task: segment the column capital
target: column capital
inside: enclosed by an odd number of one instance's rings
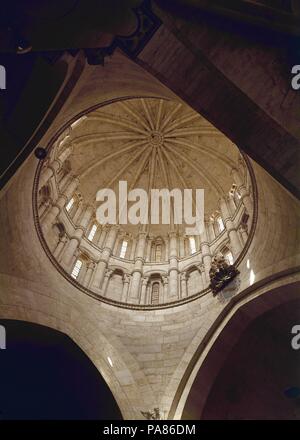
[[[124,272],[123,279],[124,284],[125,283],[129,283],[130,281],[130,275],[129,274],[125,274]]]
[[[48,167],[49,168],[52,170],[54,174],[61,168],[62,164],[61,160],[59,158],[55,158],[53,161],[49,162]]]
[[[111,269],[107,270],[106,269],[105,278],[108,278],[112,275],[113,271],[114,270],[109,270]]]
[[[142,282],[142,286],[146,286],[148,282],[149,278],[150,277],[144,276],[143,275]]]
[[[168,237],[171,238],[177,238],[178,236],[178,235],[177,231],[172,231],[168,232]]]
[[[165,273],[163,276],[162,274],[162,278],[163,284],[164,285],[168,284],[168,280],[169,282],[168,277]]]
[[[244,231],[248,233],[248,225],[246,223],[242,223],[239,225],[239,229],[242,231]]]
[[[187,273],[186,272],[182,272],[181,274],[180,272],[180,280],[185,281],[187,280]]]

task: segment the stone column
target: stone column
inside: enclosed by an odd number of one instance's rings
[[[121,241],[121,245],[123,241],[123,237],[117,237],[115,241],[115,244],[114,245],[112,254],[115,256],[119,256],[118,252],[118,248]]]
[[[197,265],[197,268],[200,276],[199,279],[200,277],[199,283],[200,281],[199,287],[199,291],[201,291],[205,288],[206,282],[205,268],[203,264],[202,265],[201,263]]]
[[[49,179],[57,173],[61,167],[62,163],[58,160],[60,159],[55,159],[54,161],[49,164],[43,169],[42,169],[39,180],[39,186],[38,184],[39,189],[43,187],[49,180]]]
[[[58,259],[63,250],[65,245],[67,241],[67,238],[65,234],[61,237],[60,237],[57,245],[53,253],[53,256],[57,259]]]
[[[140,283],[142,274],[142,270],[144,261],[144,257],[146,242],[146,232],[142,230],[139,234],[135,255],[135,259],[134,268],[132,274],[131,283],[130,296],[136,303],[139,297]]]
[[[150,239],[150,236],[147,241],[146,259],[146,261],[149,261],[147,262],[151,261],[151,253],[152,239]]]
[[[130,255],[130,260],[134,260],[136,247],[137,242],[136,238],[133,238],[132,241]]]
[[[211,220],[211,218],[208,222],[209,233],[210,241],[213,241],[216,237],[215,231],[214,228],[214,220]]]
[[[101,231],[97,244],[101,249],[105,241],[107,233],[107,229],[106,226],[103,225]]]
[[[178,269],[177,246],[177,236],[176,232],[171,232],[169,235],[169,291],[170,299],[178,298],[178,289]]]
[[[163,283],[163,302],[167,302],[168,300],[168,277],[169,276],[165,275],[162,277]]]
[[[228,203],[229,201],[229,206],[231,214],[231,215],[235,215],[234,214],[236,210],[236,207],[233,195],[229,194]]]
[[[239,228],[240,233],[242,238],[243,244],[245,244],[248,238],[248,229],[247,224],[241,224]]]
[[[130,276],[128,274],[124,274],[123,279],[123,286],[121,300],[123,302],[127,302],[128,293],[130,280]]]
[[[78,248],[73,256],[72,261],[71,259],[70,269],[67,269],[71,272],[74,267],[75,264],[77,259],[78,259],[79,255]],[[80,273],[79,276],[80,278]],[[78,281],[78,278],[77,279]]]
[[[112,253],[112,249],[113,249],[118,232],[118,227],[113,225],[109,230],[106,236],[104,247],[102,251],[101,256],[97,265],[97,267],[94,273],[94,277],[92,283],[93,289],[100,293],[100,289],[101,289],[105,273],[108,263],[110,257]]]
[[[184,298],[188,296],[187,289],[187,277],[185,272],[184,272],[180,274],[181,290],[181,298]]]
[[[79,201],[77,208],[74,214],[72,219],[74,224],[77,224],[78,220],[79,221],[84,209],[84,203],[83,205],[82,201]]]
[[[245,207],[249,215],[253,214],[252,213],[253,207],[252,201],[250,197],[250,194],[246,187],[240,174],[238,169],[233,167],[231,173],[236,184],[242,200]]]
[[[88,288],[92,277],[95,266],[95,263],[92,261],[90,261],[87,266],[87,270],[83,280],[82,282],[83,286]]]
[[[168,261],[169,257],[169,242],[168,238],[166,238],[165,243],[165,260]]]
[[[79,182],[79,178],[73,177],[63,192],[58,198],[56,202],[54,203],[45,216],[42,222],[42,227],[45,233],[46,232],[52,227],[52,226],[56,218],[67,202],[71,197],[78,186]]]
[[[105,296],[106,296],[107,287],[108,287],[109,280],[113,271],[111,270],[106,270],[106,271],[103,282],[102,289],[102,295]]]
[[[182,237],[181,235],[179,238],[179,253],[180,257],[185,257],[184,239],[183,235]]]
[[[242,248],[238,234],[235,226],[231,218],[228,207],[226,199],[224,197],[220,199],[220,208],[224,224],[229,238],[233,253],[234,258],[235,257],[239,254],[242,249]]]
[[[49,198],[39,207],[38,212],[39,210],[39,218],[42,219],[46,213],[51,204],[51,199]]]
[[[92,217],[93,213],[93,207],[91,206],[87,206],[85,211],[81,219],[79,227],[75,229],[75,231],[68,244],[67,245],[63,255],[62,262],[63,268],[68,269],[72,260],[72,258],[75,252],[80,245],[83,236],[90,219]]]
[[[65,190],[63,189],[67,186],[68,182],[72,176],[71,177],[71,173],[70,171],[66,173],[59,182],[59,188],[58,188],[60,191]]]
[[[209,275],[209,271],[211,266],[211,262],[212,258],[210,249],[209,244],[208,233],[207,235],[208,224],[209,223],[205,222],[203,231],[200,235],[200,243],[202,255],[203,262],[205,270],[206,282],[210,281]]]
[[[87,265],[85,262],[82,266],[78,277],[77,280],[80,284],[83,284],[83,282],[87,272]],[[72,263],[72,270],[74,265]]]
[[[201,276],[203,289],[207,289],[206,288],[210,282],[210,278],[209,277],[209,281],[208,283],[205,271],[205,267],[204,264],[200,264],[199,267],[200,274]]]
[[[143,277],[142,280],[141,295],[140,300],[140,304],[145,304],[146,302],[146,292],[148,281],[148,277]]]

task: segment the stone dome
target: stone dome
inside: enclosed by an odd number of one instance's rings
[[[232,262],[238,258],[247,242],[252,220],[253,202],[251,178],[247,164],[236,146],[200,115],[182,102],[167,99],[134,97],[100,105],[81,114],[67,126],[62,128],[48,148],[48,156],[38,171],[38,194],[37,201],[41,228],[49,253],[66,275],[86,290],[102,298],[121,304],[125,303],[137,306],[158,306],[190,298],[208,289],[210,261],[216,252],[222,252]],[[119,224],[118,217],[115,225],[100,225],[96,212],[99,204],[96,200],[96,193],[101,189],[108,188],[118,194],[120,181],[126,182],[128,191],[138,188],[148,192],[153,189],[191,189],[194,209],[196,189],[204,189],[204,209],[205,227],[201,234],[193,236],[186,235],[185,224],[174,224],[174,213],[169,223],[164,225],[161,212],[158,224],[152,224],[150,218],[147,225],[135,224]]]

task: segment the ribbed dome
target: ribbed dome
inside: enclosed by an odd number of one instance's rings
[[[59,155],[70,143],[74,146],[69,161],[70,168],[80,179],[79,190],[85,202],[95,204],[96,191],[103,188],[111,188],[118,192],[119,180],[128,181],[128,190],[135,188],[149,189],[174,188],[203,188],[205,197],[205,213],[209,215],[218,208],[218,201],[221,196],[228,192],[232,184],[231,168],[238,162],[239,150],[221,133],[202,117],[185,104],[168,100],[152,98],[135,98],[116,102],[101,107],[88,113],[77,122],[73,123],[71,132],[67,142],[60,143],[55,154]],[[153,233],[165,232],[165,225],[152,226]],[[134,227],[129,224],[126,228],[133,232]]]

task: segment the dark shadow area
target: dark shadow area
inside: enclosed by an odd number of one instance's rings
[[[197,398],[201,393],[197,376],[192,388],[192,392],[187,401],[184,412],[183,418],[187,420],[191,416],[204,420],[214,419],[239,420],[252,419],[275,420],[291,420],[300,419],[300,349],[296,350],[292,348],[291,342],[292,338],[291,329],[300,322],[300,301],[292,301],[277,307],[260,316],[250,323],[230,352],[220,369],[207,397],[202,413],[197,409]]]
[[[19,419],[81,419],[113,420],[122,419],[121,413],[113,396],[107,385],[97,369],[79,347],[66,335],[50,328],[21,321],[7,320],[0,320],[0,325],[4,326],[6,331],[6,349],[0,349],[0,419],[6,420]]]

